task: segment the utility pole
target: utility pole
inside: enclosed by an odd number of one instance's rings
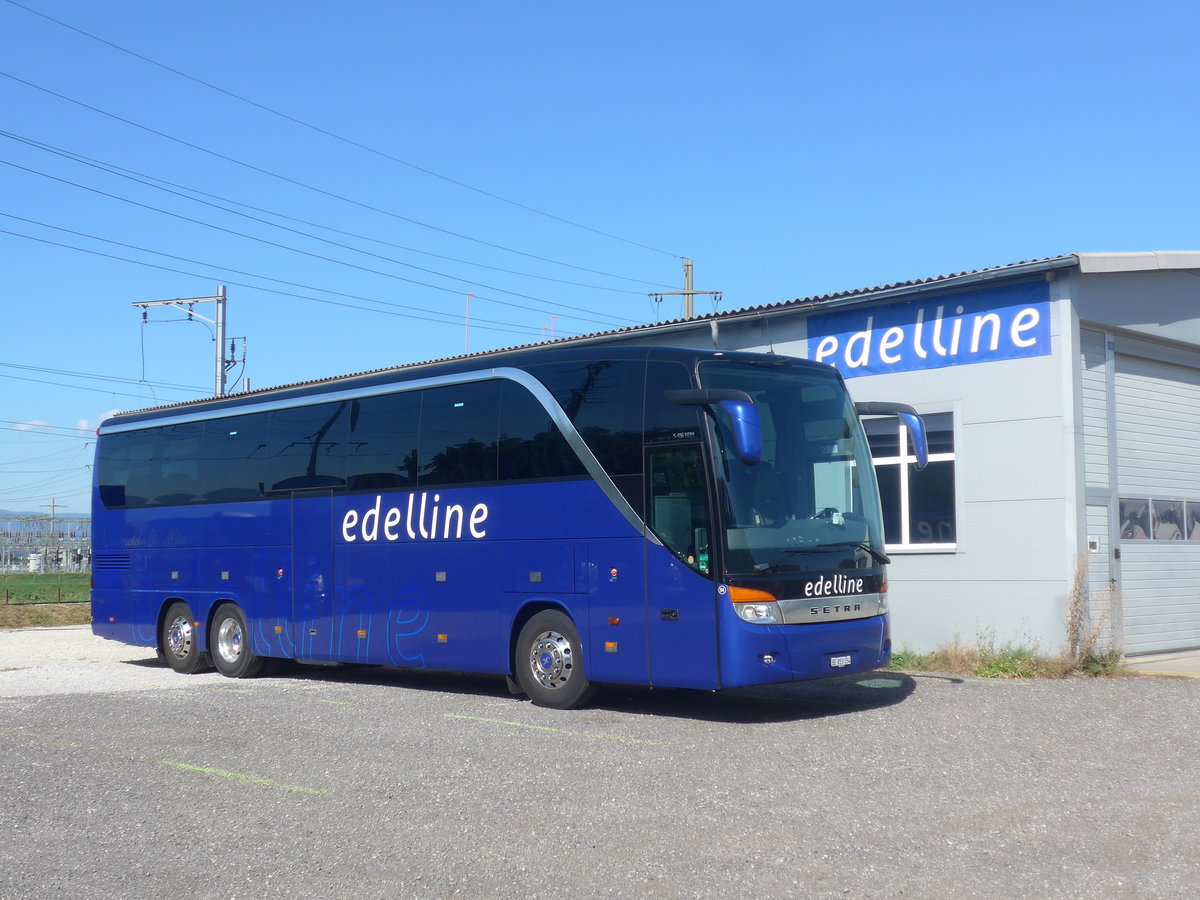
[[[237,363],[235,349],[231,344],[230,359],[225,357],[226,313],[226,286],[218,285],[216,297],[180,298],[170,300],[140,301],[131,304],[143,309],[143,321],[146,321],[148,306],[169,306],[186,313],[189,320],[198,319],[212,324],[215,329],[216,353],[215,357],[214,396],[223,396],[226,391],[226,373]],[[208,319],[193,310],[194,303],[216,302],[215,319]]]
[[[723,291],[698,291],[693,289],[693,260],[685,258],[683,264],[684,288],[680,291],[653,293],[648,295],[657,302],[661,302],[665,296],[683,296],[684,300],[683,318],[689,319],[694,317],[694,296],[699,295],[712,295],[715,302],[719,302],[723,295]]]
[[[42,504],[43,508],[48,508],[51,510],[50,515],[50,535],[53,539],[54,529],[55,529],[57,504],[56,499],[52,499],[49,504]]]

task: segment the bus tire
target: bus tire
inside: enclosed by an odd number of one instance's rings
[[[205,670],[208,666],[207,656],[198,646],[195,622],[191,609],[184,601],[174,601],[168,608],[163,620],[159,640],[158,652],[172,669],[182,674],[194,674]]]
[[[522,628],[517,641],[515,655],[515,671],[518,684],[535,705],[557,709],[572,709],[583,705],[591,699],[596,687],[585,678],[580,638],[572,620],[562,612],[555,610],[545,610],[534,615]]]
[[[221,674],[233,678],[250,678],[259,675],[263,669],[265,660],[253,652],[250,634],[243,612],[237,605],[227,602],[217,610],[212,622],[209,644],[214,665]]]

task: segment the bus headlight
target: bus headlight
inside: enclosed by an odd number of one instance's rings
[[[744,621],[756,624],[773,624],[783,621],[782,611],[772,593],[761,589],[738,586],[728,586],[729,597],[738,616]]]
[[[756,624],[771,624],[779,622],[782,618],[781,611],[776,602],[763,603],[750,603],[742,602],[734,605],[735,610],[744,621]]]

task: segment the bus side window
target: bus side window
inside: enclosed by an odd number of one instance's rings
[[[267,446],[267,417],[265,412],[210,420],[205,423],[199,465],[199,494],[207,501],[234,501],[260,499],[263,495],[263,469]]]
[[[701,448],[699,443],[647,448],[647,461],[648,525],[669,549],[690,567],[704,574],[710,572],[710,554],[709,541],[710,525]]]
[[[347,441],[347,485],[350,490],[376,490],[416,486],[417,477],[416,451],[421,399],[420,392],[401,392],[351,401]]]
[[[134,508],[146,505],[149,497],[158,493],[151,483],[158,470],[150,464],[154,457],[154,429],[140,429],[133,431],[107,435],[100,445],[98,489],[101,501],[106,508]]]
[[[643,403],[646,364],[640,360],[609,360],[597,359],[532,365],[528,370],[542,382],[554,396],[597,459],[631,507],[640,515],[643,507],[642,456]]]
[[[278,410],[269,415],[268,446],[264,478],[266,489],[278,491],[341,487],[345,482],[346,420],[348,401]]]
[[[422,487],[427,485],[458,484],[495,481],[497,474],[497,446],[499,423],[499,383],[495,381],[480,381],[445,387],[432,388],[422,392],[422,400],[418,449],[419,474],[418,481]]]
[[[203,429],[203,423],[186,423],[163,427],[156,431],[155,454],[158,465],[157,493],[149,497],[149,505],[177,505],[194,502],[203,499],[198,493],[200,488],[199,471],[200,446]]]
[[[586,476],[586,469],[540,403],[522,386],[514,382],[507,381],[502,383],[500,411],[499,480],[524,480]]]

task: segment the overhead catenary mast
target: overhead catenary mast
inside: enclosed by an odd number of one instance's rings
[[[214,396],[223,396],[226,392],[226,374],[237,363],[235,349],[231,343],[229,358],[225,357],[226,311],[226,286],[218,285],[216,296],[195,298],[179,298],[167,300],[145,301],[135,301],[132,305],[143,308],[143,320],[145,320],[148,308],[154,306],[169,306],[186,313],[189,319],[196,318],[213,325],[215,329],[215,342],[216,348],[214,382]],[[216,302],[215,319],[210,319],[195,312],[193,307],[195,303]]]

